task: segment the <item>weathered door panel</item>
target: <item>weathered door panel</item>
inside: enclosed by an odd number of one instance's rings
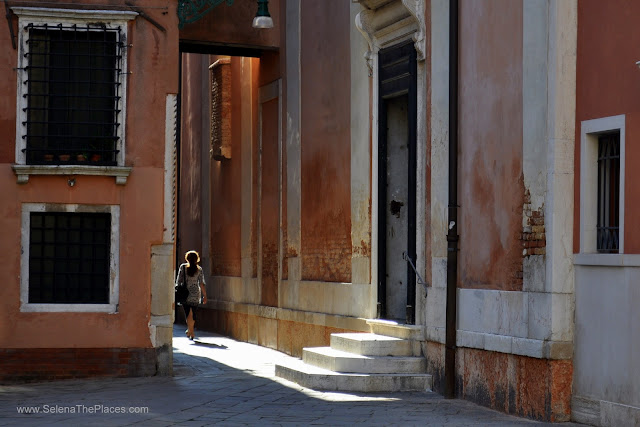
[[[379,54],[379,93],[378,108],[379,118],[378,166],[378,317],[402,321],[411,324],[415,323],[415,275],[409,264],[404,260],[404,253],[415,261],[416,247],[416,131],[417,109],[416,70],[416,52],[411,42],[406,42],[396,46],[381,50]]]

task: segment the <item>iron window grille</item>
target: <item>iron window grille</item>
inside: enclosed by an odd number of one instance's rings
[[[111,230],[111,214],[103,213],[34,212],[30,212],[29,269],[29,286],[28,299],[29,303],[90,304],[100,304],[109,303],[109,277]]]
[[[109,166],[117,164],[120,118],[121,78],[123,63],[124,38],[120,27],[108,28],[104,24],[70,25],[30,24],[24,28],[28,33],[26,44],[26,79],[23,83],[26,87],[26,106],[23,110],[26,114],[26,120],[22,124],[27,128],[23,137],[26,141],[26,164],[85,164]]]
[[[619,249],[619,235],[620,167],[620,136],[619,132],[603,134],[598,137],[598,155],[597,162],[598,172],[597,223],[596,227],[597,233],[597,251],[601,253],[617,253]]]

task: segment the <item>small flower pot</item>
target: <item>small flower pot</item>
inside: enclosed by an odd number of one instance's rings
[[[78,154],[76,157],[77,161],[79,162],[83,162],[87,161],[87,156],[84,154]]]
[[[93,162],[99,162],[101,159],[101,155],[99,154],[93,154],[90,159]]]
[[[70,155],[68,154],[60,154],[58,157],[60,161],[65,162],[69,161],[70,159]]]
[[[54,155],[52,154],[44,154],[43,159],[45,160],[43,161],[52,162],[54,159]]]

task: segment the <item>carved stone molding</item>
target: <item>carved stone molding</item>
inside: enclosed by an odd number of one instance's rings
[[[368,42],[369,50],[365,55],[369,69],[373,70],[373,56],[381,49],[408,39],[413,39],[417,55],[419,62],[425,59],[426,40],[425,7],[424,0],[353,0],[366,8],[356,15],[355,22],[356,26]]]
[[[415,48],[417,52],[417,60],[421,61],[425,59],[426,39],[425,5],[424,0],[402,0],[403,5],[406,7],[417,22],[417,30],[414,32],[413,37]]]

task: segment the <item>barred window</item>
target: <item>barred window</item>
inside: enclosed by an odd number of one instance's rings
[[[72,164],[117,165],[118,129],[121,121],[119,103],[122,93],[120,76],[123,63],[123,39],[120,27],[108,28],[103,24],[39,25],[31,23],[25,27],[26,36],[25,67],[26,75],[24,96],[26,100],[26,120],[22,123],[26,130],[22,137],[26,140],[26,164]]]
[[[603,253],[617,253],[619,249],[619,232],[620,156],[620,132],[601,134],[598,138],[598,162],[597,225],[597,251]]]
[[[79,304],[109,304],[111,236],[111,213],[34,212],[30,212],[30,218],[28,303]]]

